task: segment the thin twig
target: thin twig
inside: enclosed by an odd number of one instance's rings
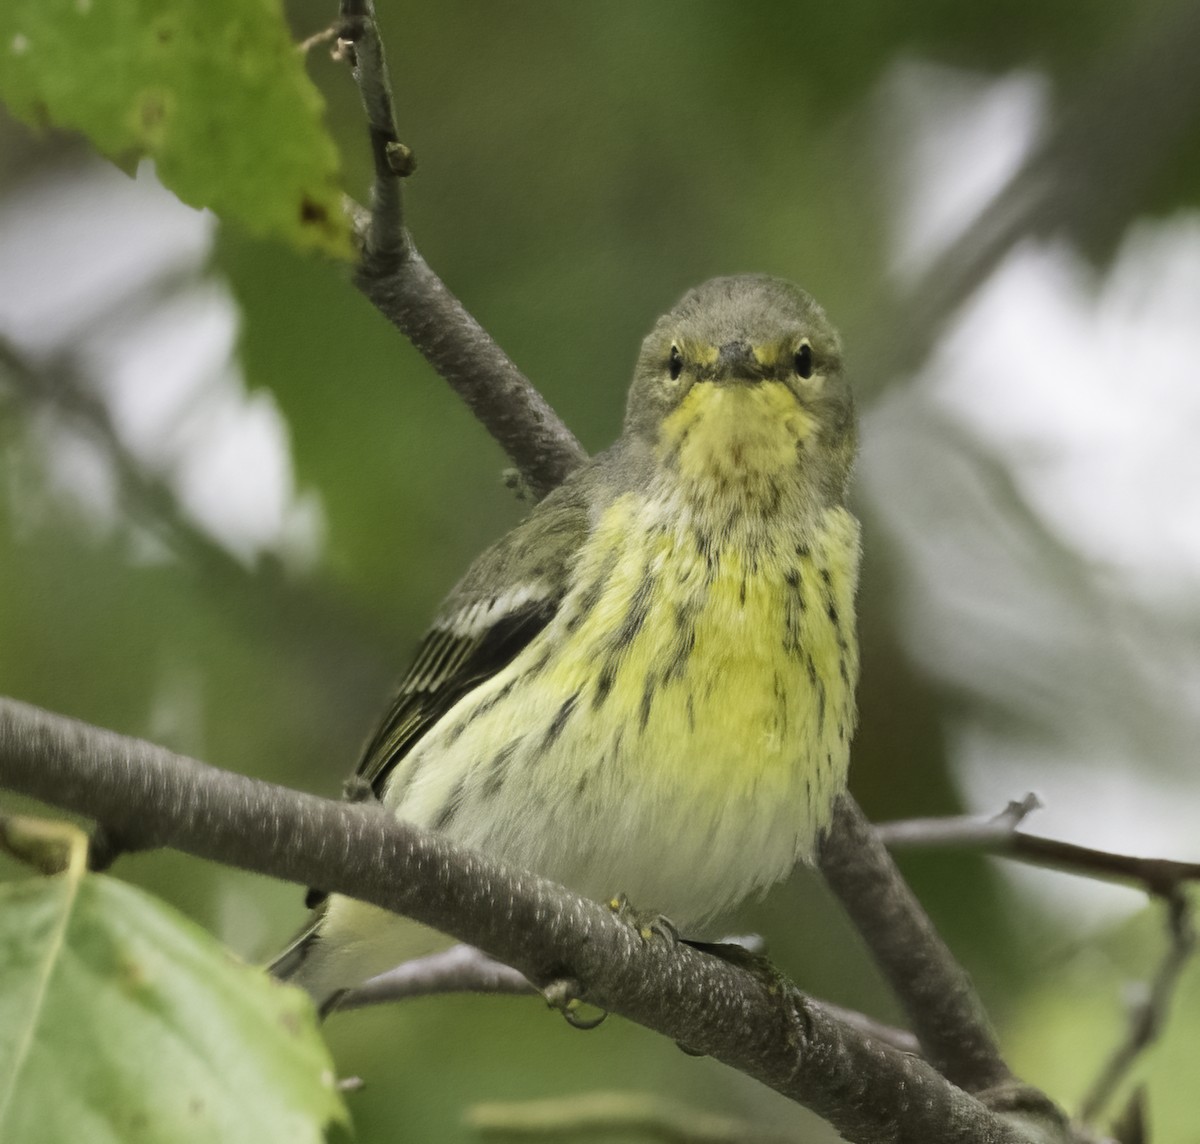
[[[1085,1124],[1095,1122],[1141,1054],[1159,1036],[1184,967],[1194,951],[1196,940],[1191,905],[1184,888],[1187,883],[1200,881],[1200,864],[1114,853],[1029,834],[1017,827],[1041,803],[1032,792],[994,816],[959,816],[905,820],[875,826],[876,836],[892,849],[935,847],[980,849],[993,854],[1096,879],[1135,883],[1166,902],[1169,943],[1158,970],[1142,998],[1130,1008],[1128,1032],[1112,1053],[1082,1103],[1080,1117]]]
[[[1012,801],[997,815],[970,815],[918,818],[875,824],[874,829],[877,838],[891,850],[918,847],[971,847],[1007,843],[1027,816],[1042,805],[1035,794],[1029,793],[1020,801]]]
[[[509,995],[531,995],[539,992],[520,972],[488,956],[472,946],[459,943],[449,949],[408,961],[344,993],[337,1002],[338,1012],[432,995],[455,993],[471,993]]]
[[[315,47],[335,40],[337,36],[337,25],[330,25],[299,42],[296,46],[297,54],[306,55]]]
[[[1014,833],[1011,844],[997,853],[1029,863],[1097,879],[1137,883],[1156,896],[1170,899],[1183,883],[1200,881],[1200,863],[1128,855],[1086,847],[1067,842],[1031,835],[1019,831]]]
[[[368,124],[375,175],[372,193],[372,222],[363,256],[370,261],[400,263],[411,251],[411,240],[405,228],[402,179],[412,172],[411,158],[402,165],[395,162],[400,144],[397,130],[394,104],[382,41],[377,31],[373,0],[341,0],[338,39],[349,48],[346,57],[352,61],[353,75],[359,90]]]
[[[1131,855],[1098,849],[1036,835],[1017,829],[1026,816],[1040,804],[1032,793],[995,816],[949,816],[941,818],[913,819],[875,825],[876,836],[891,850],[938,847],[981,850],[994,855],[1094,879],[1137,884],[1151,894],[1171,900],[1183,884],[1200,881],[1200,863]]]
[[[399,141],[385,59],[371,0],[342,0],[339,35],[353,45],[354,73],[368,118],[375,173],[371,218],[355,283],[385,317],[404,333],[501,445],[536,496],[544,496],[587,458],[584,450],[543,397],[423,260],[405,229],[401,181],[413,168],[412,154]]]
[[[329,801],[213,768],[154,746],[3,698],[0,702],[0,785],[102,821],[120,835],[140,832],[148,841],[301,884],[315,884],[412,917],[510,964],[543,988],[567,977],[583,983],[583,999],[651,1028],[758,1079],[823,1116],[852,1144],[1013,1144],[1067,1139],[1065,1121],[1044,1098],[1032,1127],[1030,1107],[1001,1116],[948,1082],[924,1061],[896,1050],[835,1019],[788,983],[766,979],[678,942],[648,940],[612,911],[535,875],[523,873],[393,818],[379,806]]]
[[[1157,972],[1142,996],[1130,1007],[1128,1032],[1109,1058],[1081,1104],[1080,1119],[1085,1123],[1094,1123],[1142,1053],[1158,1038],[1165,1024],[1174,995],[1183,971],[1195,948],[1196,937],[1190,900],[1185,892],[1177,890],[1167,901],[1168,946]]]

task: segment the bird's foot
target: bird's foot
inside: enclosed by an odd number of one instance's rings
[[[683,940],[674,924],[664,915],[639,911],[632,906],[625,894],[621,893],[608,902],[609,909],[621,920],[637,931],[643,941],[649,941],[655,938],[673,944]]]
[[[582,990],[579,982],[570,978],[559,978],[549,983],[541,992],[549,1007],[559,1011],[568,1024],[575,1028],[583,1030],[591,1030],[603,1023],[608,1014],[606,1010],[595,1008],[596,1016],[588,1016],[583,1013],[587,1004],[581,996]]]

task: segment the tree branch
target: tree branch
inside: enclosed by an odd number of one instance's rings
[[[647,940],[608,909],[534,875],[518,872],[397,820],[375,805],[337,803],[226,772],[145,743],[6,699],[0,700],[0,785],[98,820],[118,834],[299,883],[317,884],[414,918],[478,947],[541,985],[564,979],[579,981],[586,1000],[644,1025],[746,1073],[822,1115],[852,1143],[1013,1144],[1066,1139],[1064,1122],[1048,1102],[995,1114],[982,1102],[950,1084],[930,1066],[836,1020],[790,984],[777,985],[678,942]]]
[[[876,962],[901,1003],[927,1058],[949,1079],[971,1092],[1013,1083],[1014,1078],[1003,1061],[986,1016],[967,974],[952,956],[855,801],[847,794],[840,799],[818,858],[820,869],[864,938]]]
[[[371,0],[342,0],[339,38],[352,46],[355,76],[367,115],[375,172],[370,222],[356,279],[356,286],[415,346],[472,411],[510,457],[535,495],[543,497],[586,459],[585,451],[546,401],[423,260],[404,226],[401,179],[413,169],[411,154],[399,141],[383,49]]]
[[[1138,884],[1150,894],[1173,901],[1183,884],[1200,881],[1200,863],[1136,856],[1097,849],[1027,833],[1017,828],[1027,815],[1040,805],[1036,796],[1030,793],[995,816],[954,816],[906,820],[875,825],[876,836],[891,850],[938,847],[981,850],[1002,857],[1096,879]]]
[[[883,1023],[864,1013],[823,1000],[812,1002],[822,1008],[832,1019],[855,1028],[871,1037],[871,1038],[905,1053],[918,1056],[922,1055],[920,1045],[916,1037],[906,1030]]]

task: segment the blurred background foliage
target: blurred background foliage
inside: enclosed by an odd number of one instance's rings
[[[650,4],[381,0],[404,137],[420,161],[407,190],[410,226],[423,253],[592,450],[615,436],[638,339],[687,286],[714,274],[758,269],[794,278],[820,298],[844,334],[864,416],[857,506],[867,529],[861,610],[864,672],[852,787],[873,818],[996,809],[1032,787],[1049,804],[1031,827],[1096,846],[1199,859],[1200,606],[1200,324],[1200,9],[1181,0],[1002,0],[991,5],[660,1]],[[143,166],[134,181],[96,160],[80,140],[0,123],[0,691],[260,777],[334,794],[438,599],[474,554],[522,513],[500,478],[506,459],[419,358],[349,286],[347,268],[263,240],[178,204]],[[828,1129],[742,1078],[618,1020],[584,1036],[526,999],[442,998],[334,1018],[327,1029],[342,1071],[368,1082],[351,1100],[360,1140],[470,1140],[463,1112],[475,1103],[606,1089],[664,1092],[682,1102],[832,1139]],[[923,900],[979,983],[1016,1068],[1069,1104],[1079,1099],[1121,1030],[1124,984],[1148,977],[1165,941],[1160,914],[1136,893],[1007,867],[968,854],[927,853],[903,859]],[[895,1011],[830,897],[803,871],[734,922],[767,935],[774,958],[811,992],[895,1020]],[[161,893],[251,960],[270,955],[301,918],[299,891],[164,853],[123,858],[117,873]],[[1193,1093],[1200,1029],[1200,976],[1191,971],[1160,1043],[1143,1062],[1155,1141],[1200,1141]],[[370,166],[355,88],[321,46],[308,53],[350,193],[365,195]],[[291,0],[286,11],[297,40],[329,25],[333,4]]]

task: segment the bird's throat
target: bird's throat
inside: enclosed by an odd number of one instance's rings
[[[799,452],[814,430],[814,422],[784,383],[767,381],[754,384],[697,383],[680,404],[662,423],[658,444],[660,460],[689,483],[722,485],[760,482],[769,478],[780,478],[799,469]]]
[[[814,419],[803,409],[785,384],[770,381],[743,385],[696,384],[680,404],[662,423],[657,445],[660,472],[675,485],[686,501],[704,511],[770,517],[782,512],[806,512],[810,499],[805,478],[804,449],[816,430]]]

